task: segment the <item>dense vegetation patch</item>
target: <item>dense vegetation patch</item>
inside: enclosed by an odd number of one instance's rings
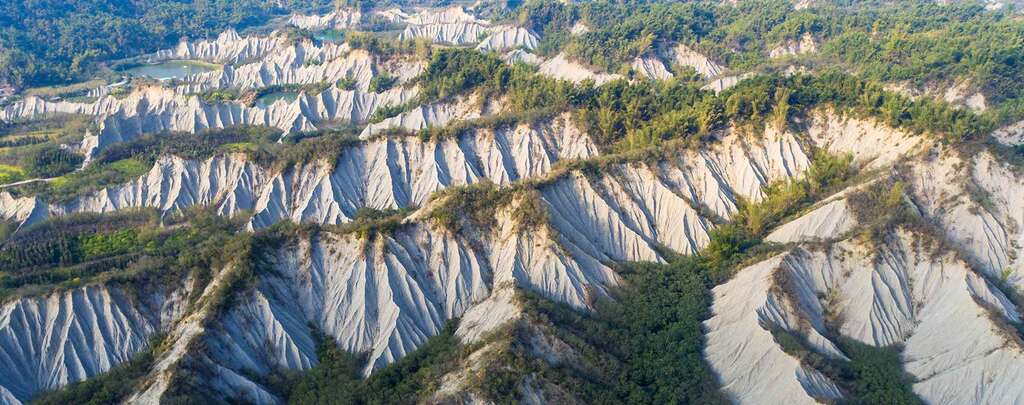
[[[817,352],[801,337],[782,329],[776,328],[771,331],[774,339],[784,351],[809,367],[819,371],[839,385],[847,397],[843,403],[858,404],[924,404],[912,391],[913,378],[904,371],[900,355],[901,347],[874,347],[842,336],[832,340],[850,360],[831,358]]]
[[[9,82],[17,86],[33,86],[63,83],[84,78],[98,62],[146,53],[173,46],[183,37],[201,38],[214,37],[228,27],[242,28],[260,24],[275,16],[287,14],[288,10],[321,8],[333,3],[327,0],[302,1],[234,0],[183,1],[169,0],[45,0],[39,1],[13,0],[0,3],[0,83]]]
[[[670,264],[638,263],[622,266],[622,272],[629,284],[615,295],[616,301],[602,302],[597,314],[589,315],[535,296],[527,307],[536,315],[555,326],[558,336],[582,353],[592,353],[581,361],[581,365],[569,365],[563,371],[578,380],[591,383],[567,388],[585,402],[645,404],[684,403],[694,404],[729,403],[720,391],[715,376],[703,357],[704,335],[702,323],[709,315],[710,297],[708,289],[710,280],[698,258],[679,258]]]
[[[425,217],[434,225],[451,232],[458,232],[468,229],[495,229],[498,222],[498,214],[507,209],[514,225],[520,230],[530,230],[547,224],[547,207],[536,190],[530,188],[525,184],[501,187],[486,180],[465,186],[451,187],[436,193],[432,198],[432,207]]]
[[[419,81],[423,87],[421,95],[428,100],[445,98],[476,91],[486,98],[506,97],[505,110],[512,112],[575,110],[587,133],[601,146],[619,151],[654,146],[665,140],[679,138],[700,139],[713,131],[731,125],[782,126],[814,109],[826,106],[877,119],[891,126],[916,132],[932,134],[947,142],[958,142],[988,133],[995,126],[991,120],[928,98],[910,99],[902,95],[885,90],[883,86],[837,72],[816,75],[764,75],[749,79],[719,94],[699,89],[700,83],[687,80],[629,82],[621,79],[598,87],[586,82],[579,85],[538,76],[531,67],[520,64],[508,65],[495,56],[463,49],[437,51]]]
[[[169,281],[189,272],[224,261],[222,255],[232,256],[234,252],[220,252],[225,242],[238,228],[237,222],[195,209],[183,215],[162,218],[155,210],[121,211],[114,214],[78,214],[54,219],[35,225],[12,236],[0,245],[0,298],[20,291],[29,293],[46,291],[55,287],[70,288],[102,278],[110,283],[136,284]],[[158,226],[162,220],[166,224],[184,221],[178,226],[166,228]]]
[[[311,370],[301,374],[282,370],[276,375],[265,378],[289,404],[415,404],[439,384],[444,372],[465,352],[454,334],[458,321],[449,321],[440,332],[410,354],[387,366],[377,370],[366,379],[362,378],[366,356],[355,355],[340,348],[332,337],[318,333],[316,337],[318,342],[317,352],[319,365]],[[188,395],[189,391],[176,388],[183,396],[172,396],[171,399],[187,403],[189,398],[203,402],[202,398]]]
[[[1009,10],[991,11],[974,2],[942,4],[927,0],[896,2],[874,1],[818,4],[808,10],[793,10],[792,2],[783,0],[746,1],[735,4],[725,2],[601,1],[570,4],[540,0],[525,2],[512,17],[542,35],[539,52],[548,55],[564,51],[574,59],[609,72],[629,73],[629,64],[638,56],[659,52],[676,43],[684,43],[732,69],[743,71],[771,68],[769,50],[788,40],[798,40],[806,33],[821,42],[821,53],[801,56],[798,61],[813,66],[831,66],[854,72],[869,80],[908,83],[917,88],[946,87],[965,81],[968,89],[981,90],[989,103],[1001,106],[993,115],[1003,122],[1011,116],[1022,117],[1022,97],[1017,85],[1024,77],[1024,66],[1019,62],[1024,56],[1024,23]],[[570,35],[569,31],[578,23],[586,25],[591,31],[580,35]]]
[[[43,145],[43,146],[32,150],[22,158],[21,166],[25,168],[30,176],[46,178],[58,176],[73,171],[79,167],[84,160],[84,156],[69,149],[54,145]]]

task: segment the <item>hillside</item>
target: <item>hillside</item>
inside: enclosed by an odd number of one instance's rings
[[[241,14],[226,20],[197,20],[161,37],[111,38],[112,47],[66,74],[19,75],[17,93],[0,103],[0,403],[260,403],[741,403],[895,403],[968,404],[1024,402],[1024,130],[1021,93],[1024,22],[1012,3],[765,1],[726,2],[555,2],[320,4],[205,3]],[[119,21],[160,12],[135,8],[147,2],[82,3],[35,16],[40,21],[87,19],[85,9]],[[28,27],[14,24],[0,35],[0,55],[33,51],[5,45]],[[54,54],[31,54],[49,69],[67,69]]]

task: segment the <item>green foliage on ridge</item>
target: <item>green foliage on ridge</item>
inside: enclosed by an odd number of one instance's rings
[[[701,138],[713,130],[736,124],[786,124],[792,118],[824,106],[876,118],[892,126],[916,132],[933,134],[950,144],[987,134],[995,126],[991,120],[941,102],[923,98],[914,100],[886,90],[880,85],[864,81],[842,73],[830,72],[815,76],[798,74],[792,76],[764,75],[745,80],[718,95],[699,89],[700,83],[678,80],[659,82],[644,81],[633,83],[622,80],[596,87],[592,83],[574,84],[542,77],[525,65],[507,65],[495,56],[470,50],[454,49],[437,51],[420,79],[424,99],[440,99],[477,91],[484,97],[507,96],[506,109],[516,113],[541,109],[551,111],[575,109],[587,132],[601,146],[622,150],[652,146],[663,140],[678,138]]]
[[[181,275],[200,269],[204,271],[220,266],[234,256],[235,252],[222,251],[226,240],[230,239],[240,225],[235,221],[198,210],[161,218],[155,210],[130,210],[111,214],[78,214],[49,220],[32,226],[10,237],[0,245],[0,299],[18,292],[34,293],[50,290],[56,287],[70,288],[98,279],[129,285],[172,280]],[[158,226],[162,220],[167,226],[178,222],[184,226],[165,228]]]
[[[719,63],[738,71],[748,71],[772,66],[767,51],[787,40],[798,40],[806,33],[822,42],[820,54],[802,56],[801,60],[812,65],[838,66],[869,80],[883,82],[907,82],[918,87],[939,86],[949,87],[962,80],[984,93],[990,104],[1006,104],[993,114],[1024,116],[1019,83],[1024,79],[1024,23],[1009,11],[989,11],[979,3],[941,4],[924,0],[897,2],[872,1],[829,3],[805,10],[793,10],[791,2],[783,0],[746,1],[735,4],[718,2],[598,1],[570,5],[541,0],[525,2],[515,19],[543,36],[539,52],[549,55],[563,51],[576,60],[609,72],[623,72],[635,57],[678,43],[684,43],[708,55]],[[590,27],[590,32],[574,36],[567,33],[578,22]]]
[[[13,0],[0,2],[0,84],[8,81],[17,86],[33,86],[64,83],[81,79],[93,69],[95,63],[115,58],[134,56],[174,46],[182,37],[200,38],[213,37],[228,28],[243,28],[260,24],[275,16],[287,14],[288,10],[318,8],[331,5],[332,1],[324,0],[305,1],[233,0],[184,1],[168,0]]]
[[[457,321],[450,321],[435,335],[415,351],[393,363],[377,370],[366,379],[362,379],[362,371],[365,364],[365,357],[352,354],[340,349],[332,337],[317,333],[318,348],[317,352],[320,365],[297,377],[289,378],[281,387],[285,392],[279,392],[289,403],[298,405],[327,404],[414,404],[432,388],[436,388],[449,362],[457,358],[463,353],[462,348],[454,334],[457,325]]]

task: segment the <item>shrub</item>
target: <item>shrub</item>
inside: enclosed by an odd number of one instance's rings
[[[398,78],[380,70],[370,81],[368,87],[368,91],[376,93],[380,93],[390,89],[398,82]]]
[[[25,167],[30,175],[38,177],[55,177],[73,171],[79,167],[84,160],[84,156],[73,152],[67,149],[53,145],[45,145],[31,151],[22,161],[22,166]]]
[[[448,321],[438,334],[430,338],[421,346],[406,356],[387,366],[377,370],[365,380],[359,379],[366,357],[353,355],[339,348],[331,336],[318,334],[318,354],[320,365],[301,376],[290,391],[282,394],[293,404],[414,404],[426,394],[426,390],[437,385],[447,366],[461,354],[459,340],[454,334],[458,321]]]
[[[355,90],[358,86],[358,82],[353,78],[347,77],[343,77],[336,82],[336,87],[342,90],[350,91]]]

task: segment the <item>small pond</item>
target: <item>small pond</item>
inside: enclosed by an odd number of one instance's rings
[[[336,30],[324,30],[313,33],[313,37],[317,40],[327,42],[339,43],[344,42],[345,36],[345,32]]]
[[[214,65],[191,61],[168,61],[160,63],[140,65],[126,70],[125,72],[132,76],[136,76],[147,77],[160,80],[175,79],[181,79],[189,75],[207,72],[215,70],[216,66]]]
[[[283,100],[287,103],[291,103],[297,99],[299,93],[288,91],[277,91],[262,96],[256,99],[255,106],[262,109],[265,109],[269,107],[279,100]]]

